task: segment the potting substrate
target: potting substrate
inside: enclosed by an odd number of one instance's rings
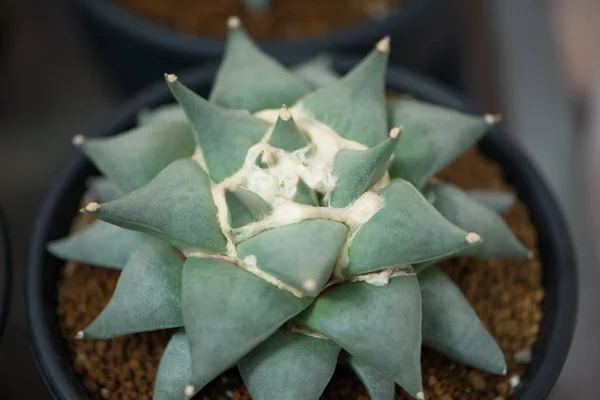
[[[150,20],[176,29],[182,32],[217,38],[225,38],[227,33],[226,22],[229,16],[236,15],[242,19],[246,28],[253,38],[261,40],[268,39],[293,39],[323,35],[338,29],[354,27],[367,21],[385,18],[388,14],[407,0],[273,0],[266,10],[259,12],[250,12],[241,0],[113,0],[127,9]]]
[[[520,382],[537,337],[542,316],[541,305],[544,293],[541,281],[542,266],[537,255],[536,230],[531,222],[525,205],[517,200],[503,215],[511,229],[524,244],[535,252],[532,260],[512,259],[479,260],[471,258],[458,258],[442,263],[443,269],[458,285],[503,351],[507,362],[508,370],[506,376],[498,376],[455,363],[434,351],[424,347],[422,355],[423,380],[426,398],[446,400],[467,400],[478,399],[497,400],[508,399]],[[77,340],[74,335],[93,320],[109,301],[119,276],[119,271],[70,262],[61,268],[58,290],[57,312],[60,328],[74,367],[91,399],[152,399],[155,372],[172,331],[147,332],[108,340]],[[504,180],[502,168],[482,155],[474,146],[437,175],[465,189],[489,189],[515,192]],[[223,374],[201,392],[196,399],[251,399],[236,369]],[[341,370],[335,374],[321,399],[369,399],[359,379]],[[73,230],[80,229],[92,221],[92,217],[81,215],[73,222]],[[411,399],[398,386],[396,399]]]

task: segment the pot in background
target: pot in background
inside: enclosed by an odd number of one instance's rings
[[[501,166],[509,183],[516,189],[518,196],[527,206],[530,217],[538,232],[538,249],[543,267],[543,284],[545,295],[542,305],[543,316],[531,363],[527,367],[518,389],[511,400],[541,400],[547,397],[562,368],[569,349],[575,324],[577,291],[577,278],[573,247],[560,209],[542,178],[528,159],[507,135],[496,129],[489,133],[480,143],[481,152]],[[85,190],[84,180],[98,171],[78,152],[67,161],[57,175],[39,211],[30,244],[25,274],[24,295],[30,345],[39,368],[49,389],[56,399],[89,399],[76,374],[60,334],[56,315],[57,281],[59,269],[65,262],[50,255],[46,250],[47,243],[68,233],[79,208],[80,201]],[[387,75],[387,87],[393,90],[411,94],[426,101],[468,112],[475,112],[472,106],[450,91],[428,80],[396,67],[389,67]],[[96,136],[113,135],[134,127],[138,110],[174,102],[166,84],[159,82],[141,93],[125,106],[110,124],[96,132]],[[216,74],[216,65],[195,69],[179,77],[182,82],[203,96],[207,96]],[[334,68],[343,74],[359,61],[357,59],[334,58]]]
[[[320,37],[310,37],[299,39],[258,41],[259,45],[274,57],[291,65],[308,60],[324,53],[360,55],[366,54],[378,40],[387,35],[391,36],[391,62],[431,75],[441,80],[458,84],[458,27],[451,2],[440,0],[410,0],[381,20],[365,22],[359,26],[337,30]],[[165,72],[174,72],[222,59],[225,43],[223,39],[185,34],[165,25],[149,20],[126,9],[112,0],[77,0],[76,4],[84,19],[86,29],[97,53],[101,56],[111,76],[126,93],[136,91],[162,77]]]

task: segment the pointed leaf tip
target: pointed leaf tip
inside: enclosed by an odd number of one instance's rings
[[[101,208],[101,204],[100,204],[96,202],[89,202],[91,203],[87,204],[85,208],[83,209],[84,211],[89,213],[93,213],[97,211]]]
[[[227,27],[230,29],[236,29],[240,27],[241,26],[241,22],[238,16],[230,16],[227,21]]]
[[[85,136],[78,134],[73,137],[72,140],[73,145],[77,147],[81,146],[85,141]]]
[[[391,129],[389,134],[390,138],[395,139],[399,137],[401,133],[402,129],[402,126],[398,127],[395,127]]]
[[[192,385],[187,385],[185,388],[185,389],[184,393],[186,397],[190,398],[195,394],[196,390],[194,386]]]
[[[500,114],[486,114],[484,117],[485,122],[489,125],[493,125],[502,121],[502,115]]]
[[[480,235],[474,232],[471,232],[467,234],[465,239],[468,244],[472,245],[481,242],[481,238]]]
[[[291,117],[291,114],[286,104],[283,104],[280,110],[279,117],[281,119],[284,121],[288,121]]]
[[[170,83],[174,83],[178,79],[177,75],[173,74],[171,74],[165,73],[165,79]]]
[[[384,53],[389,53],[390,49],[390,36],[386,36],[380,40],[376,45],[377,50]]]

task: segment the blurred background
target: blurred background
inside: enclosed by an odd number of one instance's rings
[[[438,79],[471,97],[483,109],[504,114],[505,129],[531,156],[548,181],[565,212],[576,248],[580,271],[579,316],[573,344],[566,364],[550,399],[598,399],[600,380],[597,375],[600,370],[600,283],[598,265],[600,237],[600,64],[599,0],[459,0],[451,5],[457,28],[452,54],[458,64],[436,74]],[[28,239],[35,216],[55,172],[71,151],[71,136],[97,130],[135,92],[118,84],[115,75],[103,67],[98,49],[87,41],[81,19],[72,1],[0,0],[0,201],[8,219],[14,257],[13,293],[9,320],[0,344],[0,397],[7,399],[46,399],[50,397],[35,367],[28,347],[21,300],[22,274]]]

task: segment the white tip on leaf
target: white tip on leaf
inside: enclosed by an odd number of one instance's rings
[[[191,398],[195,393],[195,387],[192,385],[187,385],[185,388],[184,393],[186,397]]]
[[[386,36],[378,42],[376,46],[377,49],[381,52],[385,53],[389,53],[390,49],[390,37],[388,36]]]
[[[398,137],[400,135],[402,128],[403,127],[394,127],[396,128],[392,128],[389,133],[389,136],[394,139]]]
[[[489,125],[492,125],[498,123],[502,121],[502,116],[499,114],[486,114],[484,117],[485,122]]]
[[[73,145],[78,147],[82,145],[84,143],[85,139],[85,137],[84,136],[79,134],[79,135],[74,136],[72,140]]]
[[[291,114],[288,108],[285,104],[283,104],[280,110],[279,116],[283,121],[287,121],[291,118]]]
[[[531,250],[529,250],[527,254],[527,258],[530,260],[533,260],[535,257],[535,253]]]
[[[177,75],[173,74],[165,74],[165,76],[168,82],[173,83],[178,79]]]
[[[422,400],[426,399],[425,398],[425,397],[423,392],[419,392],[416,394],[416,398]]]
[[[466,235],[465,240],[470,245],[478,243],[481,241],[481,237],[476,233],[475,232],[471,232]]]
[[[235,29],[239,27],[240,27],[241,24],[240,19],[236,16],[230,16],[227,21],[227,25],[229,29]]]
[[[92,212],[94,212],[101,208],[101,206],[99,203],[95,202],[91,202],[85,207],[85,211]]]
[[[78,331],[75,336],[75,339],[83,339],[84,335],[84,332],[82,331]]]
[[[312,291],[316,289],[316,281],[313,279],[309,278],[309,279],[304,280],[302,284],[303,288],[308,291]]]

